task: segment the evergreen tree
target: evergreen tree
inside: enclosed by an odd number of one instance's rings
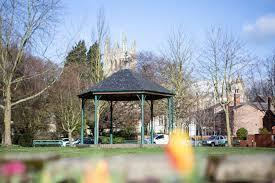
[[[95,41],[91,47],[90,45],[90,47],[87,54],[87,65],[89,66],[88,79],[91,83],[96,84],[103,80],[104,78],[103,71],[103,67],[101,61],[101,55],[100,46],[97,41],[96,42]],[[101,114],[105,111],[107,102],[100,101],[95,114],[96,115],[98,116],[97,121],[99,124],[99,121]],[[95,123],[93,123],[93,128]]]
[[[87,49],[85,43],[85,41],[84,40],[80,40],[72,49],[68,54],[68,56],[66,58],[66,64],[74,63],[85,64],[86,60],[86,55]]]
[[[89,72],[88,76],[91,82],[96,83],[101,82],[99,81],[103,80],[103,67],[101,61],[101,57],[99,45],[96,41],[92,46],[91,45],[87,54],[87,62],[90,68],[90,72]]]

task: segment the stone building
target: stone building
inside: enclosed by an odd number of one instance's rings
[[[136,57],[136,43],[134,40],[129,46],[127,40],[125,33],[124,35],[123,33],[121,45],[117,42],[112,46],[109,38],[106,39],[104,47],[103,64],[103,69],[105,76],[109,76],[115,72],[116,72],[122,69],[130,69],[135,70],[137,62]]]

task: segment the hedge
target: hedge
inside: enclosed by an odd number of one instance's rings
[[[113,144],[121,144],[125,142],[125,138],[121,137],[113,137]],[[101,137],[100,137],[102,141],[102,144],[109,144],[110,142],[110,137],[103,136]]]

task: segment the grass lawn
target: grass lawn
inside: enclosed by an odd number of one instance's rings
[[[117,148],[109,149],[103,148],[105,149],[91,148],[81,148],[59,147],[24,147],[15,146],[7,148],[5,147],[0,147],[0,156],[4,154],[17,153],[53,153],[61,155],[63,157],[78,157],[101,156],[109,156],[127,154],[156,154],[163,153],[163,148],[159,147],[136,148]],[[225,147],[196,147],[195,150],[196,154],[201,155],[212,155],[235,154],[248,154],[267,153],[271,153],[275,154],[275,148],[251,148],[231,147],[233,148]]]

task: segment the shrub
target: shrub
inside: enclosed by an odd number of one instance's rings
[[[259,128],[259,134],[265,135],[263,134],[269,134],[269,131],[265,128]]]
[[[121,137],[116,137],[113,139],[113,143],[116,144],[123,144],[125,142],[125,138]]]
[[[236,133],[238,138],[238,139],[242,140],[246,140],[247,138],[248,132],[245,128],[242,128],[238,129]]]
[[[103,136],[101,137],[100,137],[102,141],[102,144],[109,144],[110,138],[111,137]]]
[[[32,145],[33,135],[30,133],[24,133],[19,136],[18,145],[25,147],[31,147]]]
[[[125,142],[125,138],[121,137],[113,137],[113,144],[121,144]],[[102,144],[109,144],[110,142],[110,137],[104,136],[99,137],[101,138],[102,142]]]
[[[134,129],[132,131],[131,128],[128,128],[118,131],[113,132],[113,135],[117,137],[122,137],[128,140],[132,140],[136,139],[138,135],[137,134]]]

